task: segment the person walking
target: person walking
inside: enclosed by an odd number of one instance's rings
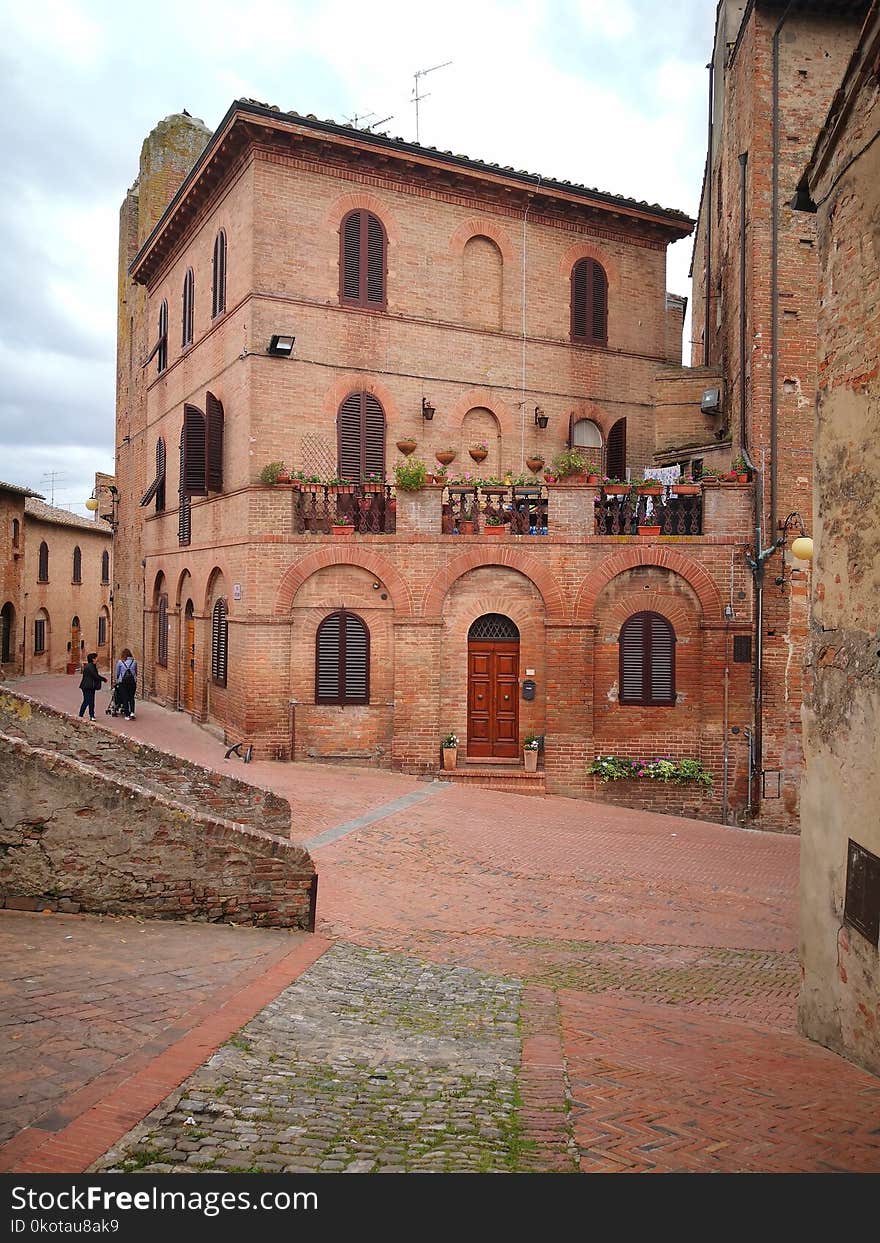
[[[88,708],[90,722],[95,720],[95,693],[107,679],[99,673],[96,663],[97,653],[89,653],[83,671],[80,686],[83,696],[82,704],[79,711],[79,715],[81,719]]]
[[[137,685],[138,667],[130,649],[124,647],[116,667],[116,678],[117,694],[123,716],[129,720],[135,719],[134,699]]]

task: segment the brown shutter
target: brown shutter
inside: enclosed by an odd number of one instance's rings
[[[363,393],[352,393],[341,404],[337,418],[338,460],[338,473],[340,477],[358,480],[362,479],[362,449]]]
[[[162,373],[167,367],[168,314],[167,300],[163,300],[160,306],[158,329],[157,358],[157,372]]]
[[[341,614],[335,613],[324,619],[318,629],[316,640],[316,676],[315,703],[340,703],[340,690]]]
[[[49,555],[47,543],[42,542],[39,549],[38,581],[43,582],[48,581]]]
[[[626,418],[621,418],[613,425],[608,435],[606,457],[606,471],[609,477],[624,479],[626,470]]]
[[[206,394],[206,486],[209,491],[220,493],[223,489],[223,454],[224,432],[224,415],[222,403],[209,390]]]
[[[342,297],[344,301],[356,303],[360,302],[361,277],[361,212],[353,212],[344,220],[342,236]]]
[[[673,628],[667,619],[658,614],[646,614],[646,624],[649,628],[650,682],[646,688],[651,703],[675,703],[674,677],[674,651],[675,641]]]
[[[583,258],[574,265],[571,278],[571,338],[577,340],[585,340],[587,336],[587,300],[588,294],[587,261]]]
[[[206,479],[207,466],[206,453],[206,425],[204,413],[193,405],[185,403],[184,410],[183,436],[182,440],[181,489],[189,496],[207,494]]]
[[[184,470],[184,457],[183,438],[181,438],[180,449],[180,477],[178,523],[178,538],[180,546],[190,545],[191,540],[191,504],[189,495],[185,491],[183,486]]]
[[[591,339],[597,343],[607,344],[607,277],[601,265],[594,260],[589,260],[590,270],[589,276],[590,284],[590,310],[591,314],[590,331]]]
[[[192,268],[188,268],[184,281],[182,299],[182,346],[185,347],[193,342],[194,314],[194,276]]]
[[[346,613],[344,617],[344,648],[342,661],[344,678],[344,698],[346,703],[369,703],[369,635],[366,626],[359,617]]]
[[[165,482],[166,454],[164,438],[159,437],[156,446],[156,473],[152,483],[140,500],[140,506],[145,506],[156,496],[156,512],[161,512],[165,506]]]
[[[212,308],[212,318],[225,311],[226,303],[226,240],[225,233],[222,229],[215,239],[213,259]]]
[[[168,639],[167,594],[161,593],[158,600],[157,635],[157,665],[167,668]]]
[[[227,605],[225,599],[220,599],[215,603],[212,616],[212,678],[215,683],[225,686],[227,681],[227,661],[228,639]]]
[[[109,552],[105,550],[102,554],[101,569],[101,580],[102,584],[109,584],[110,564]]]
[[[367,237],[366,242],[367,262],[365,295],[364,300],[368,305],[385,307],[385,236],[383,226],[377,217],[365,212]]]
[[[74,583],[81,583],[82,576],[81,569],[82,554],[79,546],[75,546],[73,553],[73,558],[72,579]]]
[[[644,614],[637,614],[627,619],[620,632],[620,671],[619,702],[624,703],[644,703],[644,679],[647,655],[644,640]]]
[[[368,393],[364,397],[363,438],[363,466],[364,476],[376,473],[383,481],[385,477],[385,441],[386,423],[383,407],[376,397]]]
[[[571,412],[569,418],[567,446],[570,450],[574,445],[574,431],[576,420],[575,414]]]

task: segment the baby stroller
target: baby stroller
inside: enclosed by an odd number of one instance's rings
[[[122,694],[118,683],[111,689],[109,704],[105,710],[106,714],[114,717],[119,715],[122,710]]]

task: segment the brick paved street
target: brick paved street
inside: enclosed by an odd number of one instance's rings
[[[269,786],[292,801],[294,836],[309,843],[320,874],[318,932],[337,945],[301,975],[276,973],[264,999],[185,1071],[135,1116],[151,1113],[105,1161],[215,1168],[706,1170],[880,1170],[880,1081],[795,1034],[797,839],[552,797],[534,798],[421,782],[402,775],[353,768],[224,762],[222,744],[180,716],[144,703],[135,722],[101,722],[250,781]],[[73,708],[70,679],[45,677],[21,688],[59,707]],[[184,950],[201,934],[260,936],[250,931],[167,924]],[[103,1150],[131,1127],[109,1098],[118,1125]],[[154,1069],[175,1050],[173,1027],[164,1029],[169,1051],[155,1053]],[[215,987],[194,959],[191,980]],[[60,1102],[70,1090],[61,1079],[50,1088]]]

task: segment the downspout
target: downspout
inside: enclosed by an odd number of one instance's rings
[[[713,124],[714,102],[714,58],[706,66],[709,72],[708,130],[707,149],[706,189],[705,269],[704,326],[703,355],[703,366],[710,366],[710,340],[712,281],[712,209],[713,187]]]
[[[794,0],[789,1],[774,31],[772,43],[772,188],[771,211],[771,323],[770,428],[769,444],[770,452],[770,536],[773,537],[777,524],[777,462],[776,457],[778,418],[778,360],[779,338],[778,320],[779,298],[778,273],[779,140],[779,36],[793,6]]]
[[[531,205],[531,195],[527,200],[523,216],[522,228],[521,309],[521,451],[520,472],[524,472],[525,464],[526,404],[526,384],[527,378],[526,367],[527,331],[527,219]],[[536,175],[536,192],[542,181],[541,175]]]

